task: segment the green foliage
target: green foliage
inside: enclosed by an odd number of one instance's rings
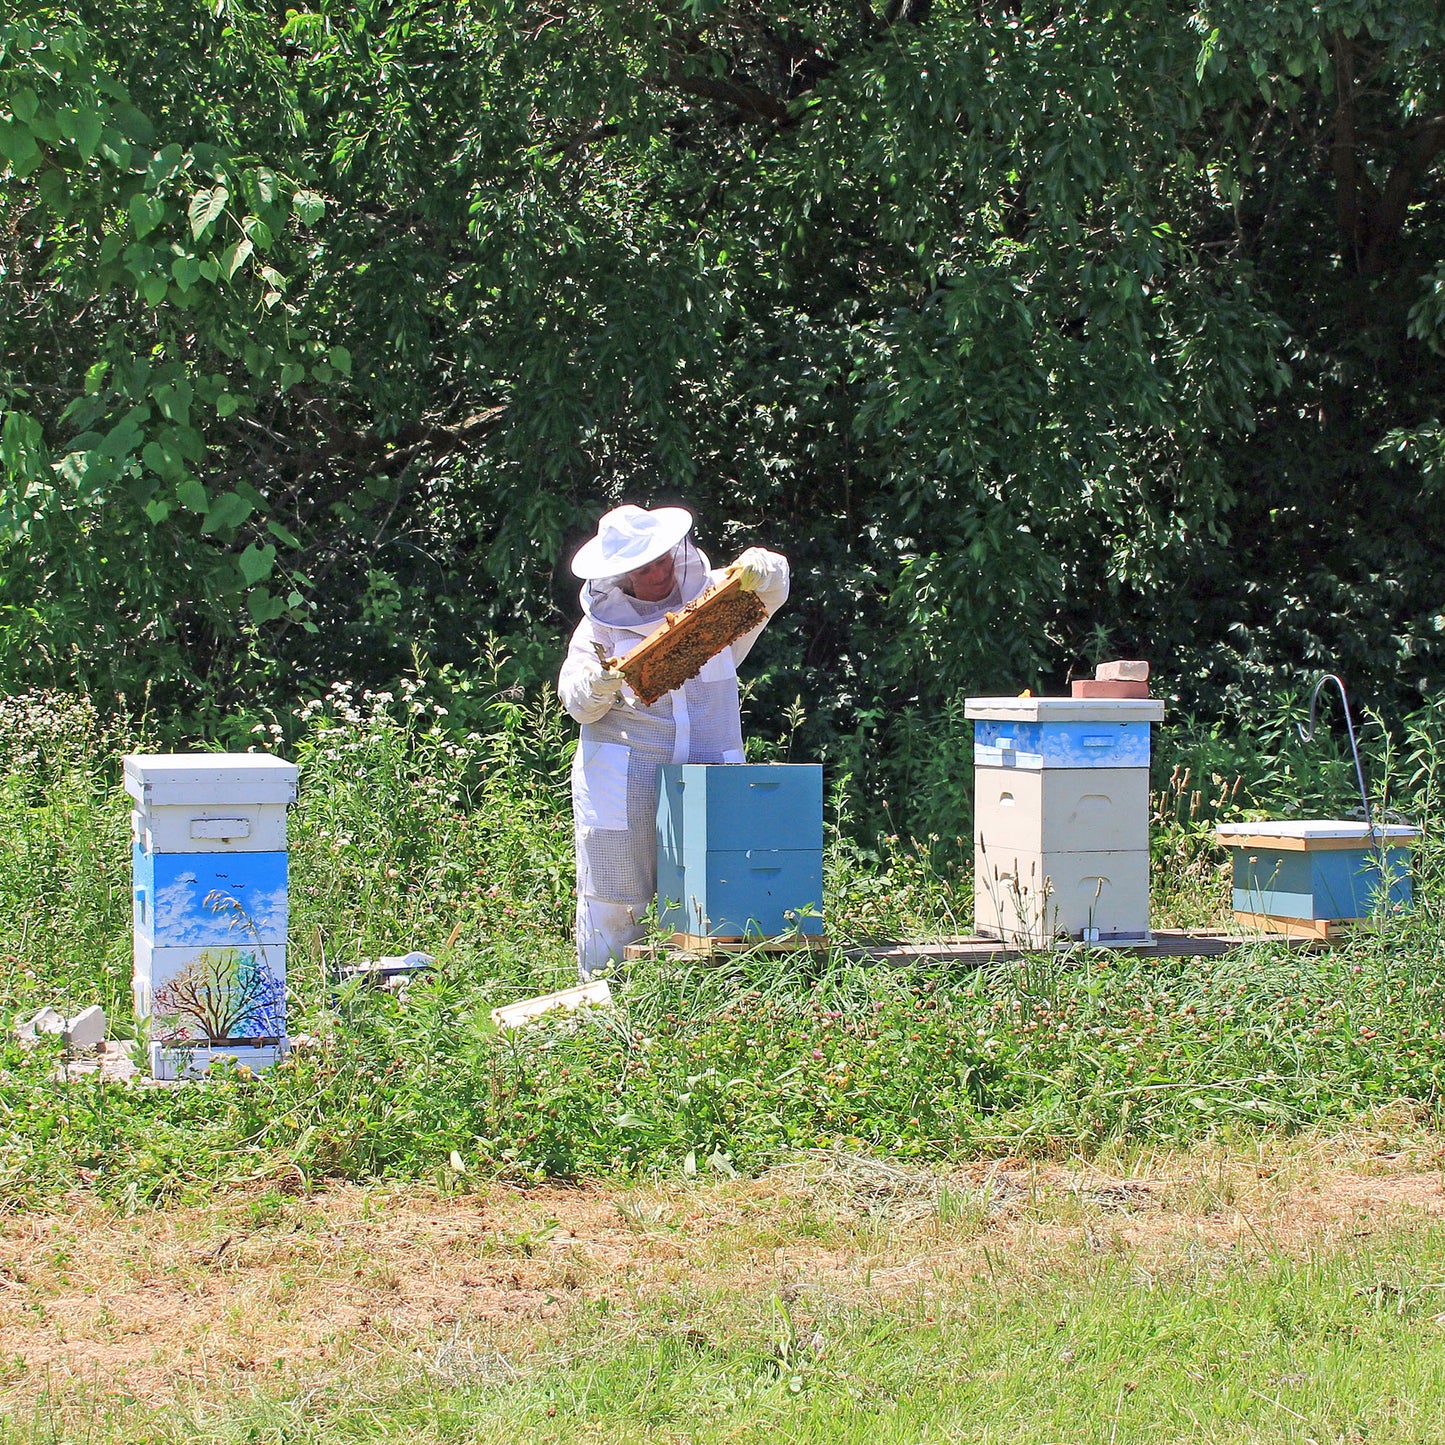
[[[303,799],[293,815],[290,1031],[301,1039],[290,1059],[256,1079],[243,1070],[168,1090],[58,1077],[56,1048],[27,1051],[8,1040],[0,1067],[0,1194],[19,1199],[82,1181],[122,1203],[204,1192],[218,1182],[294,1168],[307,1177],[454,1179],[460,1172],[528,1178],[633,1170],[754,1171],[793,1149],[824,1146],[932,1160],[985,1152],[1092,1150],[1108,1140],[1188,1140],[1213,1131],[1349,1120],[1400,1098],[1435,1110],[1445,1081],[1445,985],[1440,972],[1442,858],[1432,840],[1417,870],[1417,907],[1342,947],[1310,956],[1264,941],[1218,959],[1147,959],[1080,948],[986,971],[882,966],[866,958],[740,955],[718,964],[639,960],[616,985],[616,1006],[499,1035],[488,1016],[495,1005],[560,987],[573,976],[565,731],[551,700],[530,709],[505,685],[477,688],[450,674],[380,696],[338,684],[290,718]],[[0,1021],[51,1003],[73,1009],[96,1000],[124,1019],[130,950],[126,815],[115,752],[144,738],[144,729],[103,725],[90,705],[39,694],[7,706],[3,790],[11,825],[0,845]],[[1207,840],[1207,821],[1258,805],[1282,812],[1295,787],[1308,802],[1339,803],[1333,764],[1302,749],[1284,728],[1198,736],[1156,799],[1156,911],[1220,921],[1228,887]],[[838,831],[827,855],[828,932],[840,940],[895,930],[914,936],[967,930],[967,884],[937,851],[889,836],[873,854]],[[1439,816],[1441,719],[1422,713],[1402,735],[1365,734],[1374,785],[1413,815]],[[336,964],[414,947],[437,954],[439,966],[400,995],[336,981]],[[1251,795],[1219,769],[1233,763],[1258,781]],[[447,733],[448,713],[465,714],[468,734]],[[255,729],[285,747],[279,721]]]
[[[788,7],[604,0],[568,7],[318,3],[275,24],[263,8],[72,3],[9,8],[0,31],[0,264],[17,302],[0,321],[0,678],[34,674],[137,696],[148,682],[191,729],[216,729],[238,696],[266,695],[284,712],[298,676],[384,686],[416,654],[468,667],[477,636],[504,634],[534,681],[553,667],[571,598],[557,566],[608,502],[687,499],[714,553],[769,539],[796,560],[795,600],[758,649],[762,725],[801,692],[810,710],[800,742],[886,797],[915,738],[955,696],[1060,681],[1105,651],[1150,654],[1183,704],[1213,713],[1273,694],[1300,669],[1329,664],[1393,709],[1437,683],[1441,626],[1436,590],[1442,146],[1439,7],[1429,4],[1156,5],[1146,27],[1105,2],[1035,16],[1010,3]]]
[[[241,428],[256,425],[257,391],[283,393],[304,379],[324,384],[336,370],[286,291],[306,246],[299,184],[267,164],[210,140],[178,141],[186,127],[139,110],[101,41],[68,10],[32,8],[0,29],[0,100],[10,112],[0,143],[11,173],[6,262],[12,288],[26,303],[5,332],[3,451],[7,574],[4,652],[16,663],[63,675],[74,654],[122,657],[134,647],[128,629],[149,628],[150,661],[162,680],[207,667],[209,650],[241,624],[302,620],[304,579],[277,567],[277,538],[287,531],[235,446]],[[121,663],[95,680],[135,682],[134,666]]]

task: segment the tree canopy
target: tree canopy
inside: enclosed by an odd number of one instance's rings
[[[759,539],[790,552],[796,600],[761,650],[765,699],[807,698],[821,745],[939,709],[956,693],[1059,683],[1106,653],[1147,655],[1185,705],[1218,712],[1326,663],[1395,702],[1440,686],[1445,606],[1439,579],[1445,331],[1445,18],[1435,0],[1029,5],[1013,0],[820,0],[807,7],[762,0],[364,0],[286,8],[245,0],[44,4],[0,5],[0,550],[0,666],[130,692],[152,683],[189,711],[320,676],[389,676],[416,654],[464,663],[488,634],[504,636],[529,676],[552,668],[573,602],[565,559],[608,504],[684,500],[715,553]]]

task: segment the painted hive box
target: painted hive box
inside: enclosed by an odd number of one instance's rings
[[[125,785],[138,805],[133,813],[133,989],[136,1012],[149,1039],[153,1071],[162,1079],[202,1070],[222,1052],[257,1067],[278,1058],[286,1045],[286,949],[288,925],[288,854],[286,850],[286,806],[295,798],[295,766],[260,754],[235,755],[137,755],[125,759]]]
[[[795,932],[816,936],[823,934],[823,814],[821,765],[685,764],[659,769],[658,838],[658,899],[662,925],[676,933],[717,938],[770,937]]]

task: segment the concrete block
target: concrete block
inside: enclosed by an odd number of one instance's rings
[[[1118,681],[1147,682],[1150,675],[1150,663],[1142,660],[1116,660],[1099,664],[1096,668],[1095,676],[1098,681]]]
[[[1148,848],[1149,814],[1149,774],[1145,767],[1056,769],[977,768],[975,772],[975,840],[986,851],[1054,853],[1130,851]]]
[[[42,1035],[64,1035],[67,1021],[64,1016],[52,1007],[47,1006],[42,1008],[28,1018],[20,1021],[14,1026],[14,1033],[21,1042],[33,1044]]]
[[[98,1048],[105,1040],[108,1026],[105,1012],[99,1005],[91,1005],[68,1022],[64,1031],[66,1043],[70,1048],[78,1050],[92,1050]]]
[[[131,1056],[132,1044],[127,1041],[105,1041],[96,1052],[85,1058],[71,1058],[63,1065],[61,1076],[68,1079],[77,1079],[96,1074],[105,1082],[127,1083],[136,1078],[141,1072]]]
[[[1081,679],[1071,682],[1072,697],[1082,699],[1147,699],[1150,695],[1147,681]]]

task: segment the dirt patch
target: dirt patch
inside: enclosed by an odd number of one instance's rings
[[[624,1317],[661,1300],[704,1301],[711,1296],[859,1303],[905,1289],[939,1294],[1003,1261],[1024,1276],[1066,1267],[1091,1252],[1126,1252],[1143,1270],[1166,1270],[1179,1259],[1263,1257],[1337,1247],[1404,1222],[1445,1218],[1445,1184],[1438,1141],[1384,1153],[1365,1142],[1350,1149],[1301,1147],[1266,1156],[1209,1152],[1152,1158],[1121,1171],[997,1160],[943,1173],[825,1153],[805,1156],[759,1180],[606,1188],[491,1189],[467,1197],[345,1186],[310,1197],[239,1193],[206,1206],[121,1218],[88,1204],[0,1221],[0,1404],[82,1384],[159,1405],[199,1386],[210,1391],[281,1374],[318,1381],[364,1358],[403,1357],[439,1365],[463,1352],[473,1368],[509,1371],[565,1328],[573,1312],[601,1301]]]

